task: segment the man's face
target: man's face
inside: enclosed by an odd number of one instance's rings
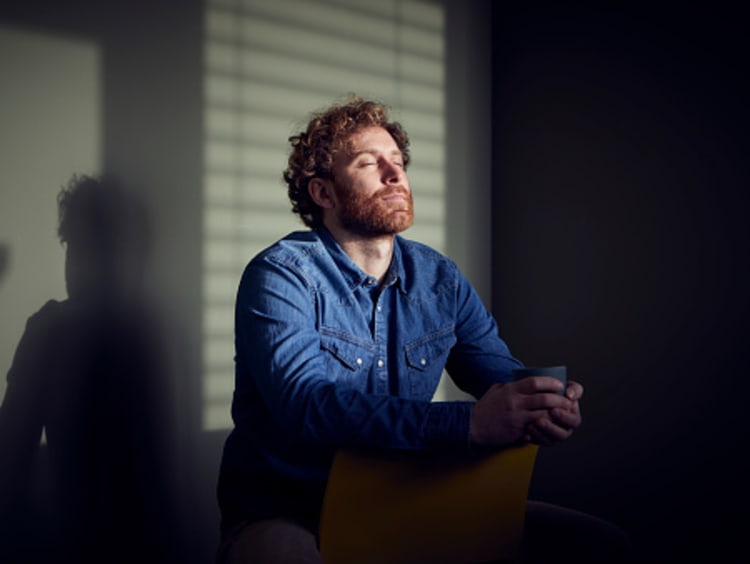
[[[403,156],[395,141],[387,131],[380,127],[366,127],[352,134],[345,149],[335,156],[333,168],[333,190],[336,203],[333,211],[340,226],[357,235],[371,237],[396,234],[410,227],[413,221],[413,201],[409,183],[403,164]]]

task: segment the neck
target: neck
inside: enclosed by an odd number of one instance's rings
[[[343,229],[327,226],[332,235],[351,259],[367,274],[375,278],[380,283],[389,269],[393,253],[395,235],[371,236],[360,236]]]

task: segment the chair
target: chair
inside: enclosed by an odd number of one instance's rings
[[[526,445],[488,454],[465,456],[429,453],[341,451],[335,456],[322,508],[320,531],[321,554],[325,564],[410,563],[439,563],[513,561],[519,558],[528,491],[538,446]]]

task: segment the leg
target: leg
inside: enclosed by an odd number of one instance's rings
[[[219,564],[249,564],[253,563],[282,564],[321,564],[321,559],[314,534],[299,524],[280,518],[249,523],[236,528],[228,533],[222,541],[217,560]]]
[[[626,533],[614,524],[581,512],[541,502],[529,501],[527,507],[523,547],[524,561],[528,564],[552,562],[561,563],[567,562],[588,563],[626,563],[632,561],[632,546]]]

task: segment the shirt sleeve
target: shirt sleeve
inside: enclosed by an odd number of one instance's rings
[[[456,268],[456,325],[455,329],[457,341],[450,354],[445,369],[459,388],[479,398],[495,383],[512,381],[512,369],[523,366],[521,362],[514,358],[505,342],[500,338],[497,323],[493,317],[487,310],[475,290],[462,274]]]
[[[435,403],[361,392],[336,382],[327,372],[321,346],[316,310],[320,306],[314,287],[301,270],[267,256],[251,263],[243,276],[238,294],[236,320],[237,373],[235,398],[257,393],[273,418],[291,440],[307,445],[322,445],[330,447],[365,447],[409,450],[459,448],[468,448],[471,402],[447,402]],[[238,427],[245,419],[244,409],[250,409],[252,404],[235,401],[233,416]]]

